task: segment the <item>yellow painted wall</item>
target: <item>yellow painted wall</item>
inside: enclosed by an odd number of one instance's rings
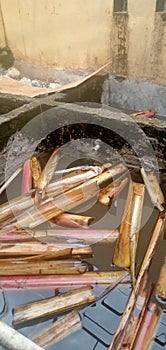
[[[5,28],[8,44],[12,51],[17,61],[21,61],[26,64],[57,69],[94,69],[99,67],[111,59],[110,72],[118,75],[127,76],[140,79],[148,79],[160,82],[166,80],[166,21],[163,20],[162,13],[155,13],[156,0],[128,0],[128,14],[113,14],[113,0],[1,0],[1,5]],[[1,16],[0,18],[0,34],[2,31]],[[0,47],[2,43],[0,39]]]
[[[93,67],[97,67],[103,64],[109,56],[109,47],[110,35],[109,31],[110,11],[110,0],[30,0],[1,0],[1,3],[9,45],[16,58],[33,64],[61,68],[69,68],[73,69]]]
[[[114,74],[137,79],[148,80],[153,80],[157,82],[165,82],[166,78],[166,17],[165,19],[166,13],[160,13],[155,11],[156,5],[156,0],[141,0],[137,1],[133,0],[128,0],[128,12],[123,14],[112,14],[111,26],[110,49],[110,54],[112,61],[112,71]]]

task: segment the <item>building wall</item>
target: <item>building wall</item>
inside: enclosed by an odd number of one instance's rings
[[[0,48],[2,48],[6,46],[5,30],[4,26],[3,17],[2,11],[1,8],[1,4],[0,6]]]
[[[81,69],[85,70],[98,68],[109,60],[112,60],[109,68],[111,73],[119,76],[145,80],[153,80],[156,82],[164,82],[166,78],[166,55],[166,18],[164,13],[155,12],[156,0],[128,0],[128,13],[113,13],[113,0],[1,0],[1,5],[8,45],[11,49],[17,61],[22,62],[24,68],[26,64],[57,69],[69,69],[76,70]],[[0,15],[0,33],[2,32],[1,17]]]
[[[1,0],[2,9],[9,45],[13,52],[16,58],[28,63],[59,68],[84,69],[97,67],[103,64],[109,56],[109,52],[110,30],[109,26],[110,18],[110,0],[77,0]]]
[[[166,56],[166,22],[164,16],[166,13],[155,12],[156,4],[156,0],[143,0],[135,1],[129,0],[129,25],[128,29],[129,33],[129,40],[128,63],[129,70],[128,71],[128,75],[135,78],[147,79],[151,79],[157,81],[164,81],[166,78],[166,59],[164,59]]]
[[[156,12],[156,0],[141,0],[137,1],[133,0],[128,0],[128,9],[127,13],[112,13],[110,45],[110,54],[112,61],[112,73],[119,76],[145,80],[153,80],[157,82],[164,82],[166,78],[166,13]]]

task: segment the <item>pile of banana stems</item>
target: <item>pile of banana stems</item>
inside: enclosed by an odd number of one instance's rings
[[[60,157],[58,147],[52,154],[42,171],[38,160],[35,156],[25,161],[22,171],[21,195],[0,206],[0,286],[16,286],[26,279],[28,287],[32,286],[36,277],[36,284],[51,285],[64,283],[72,285],[77,283],[85,285],[100,283],[105,284],[114,281],[114,271],[110,272],[100,271],[100,274],[93,271],[93,266],[86,262],[85,259],[93,256],[93,250],[91,244],[97,241],[104,240],[109,243],[115,241],[119,234],[117,230],[102,230],[100,231],[88,229],[94,218],[90,216],[85,216],[67,212],[88,201],[92,198],[96,198],[96,201],[109,205],[124,188],[127,184],[128,180],[126,167],[121,163],[112,166],[110,163],[99,166],[78,166],[74,168],[62,170],[63,174],[57,178],[58,171],[56,172]],[[54,224],[76,230],[40,229],[40,225],[47,222],[49,226]],[[7,183],[3,185],[3,190],[10,182],[10,177]],[[121,271],[116,273],[117,277],[121,277]],[[11,180],[13,180],[13,174]]]
[[[40,346],[45,346],[60,339],[81,326],[78,310],[86,305],[97,301],[93,289],[96,284],[109,285],[105,290],[106,294],[119,283],[127,280],[130,272],[130,279],[133,289],[124,313],[109,349],[137,349],[141,343],[142,348],[147,349],[161,313],[161,308],[150,300],[154,287],[148,283],[148,271],[164,226],[165,219],[163,206],[164,198],[156,177],[152,172],[148,174],[141,168],[143,183],[136,183],[132,181],[125,166],[121,163],[115,165],[107,164],[92,166],[81,166],[60,171],[56,171],[61,156],[57,147],[42,170],[37,158],[28,159],[23,166],[22,173],[21,195],[0,206],[0,288],[19,288],[49,286],[66,286],[72,290],[51,298],[20,306],[14,309],[14,324],[19,324],[47,316],[53,317],[54,313],[69,312],[52,326],[34,338],[34,342]],[[89,227],[95,218],[69,212],[93,198],[102,205],[109,207],[123,189],[128,186],[128,192],[122,220],[118,231],[110,228],[106,230],[94,230]],[[145,191],[147,190],[153,204],[159,210],[159,216],[140,270],[137,277],[135,270],[137,250],[141,225]],[[85,259],[93,256],[93,242],[102,241],[106,243],[115,242],[115,248],[112,263],[119,268],[118,270],[104,271],[94,271],[93,266]],[[165,299],[165,264],[162,269],[156,290],[156,295]],[[0,192],[1,194],[18,174],[22,170],[18,169],[1,187]],[[58,230],[54,228],[43,229],[40,225],[45,223],[52,227],[55,223],[64,228]],[[149,327],[145,338],[145,329],[147,322]],[[61,177],[56,178],[58,173],[62,173]]]

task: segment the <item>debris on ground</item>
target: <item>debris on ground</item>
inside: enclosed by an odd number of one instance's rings
[[[40,96],[48,94],[55,92],[59,92],[76,87],[95,76],[109,66],[110,61],[95,71],[82,76],[77,76],[77,78],[73,80],[71,78],[67,83],[56,81],[49,82],[45,82],[38,80],[30,79],[26,77],[22,77],[22,78],[18,80],[19,70],[17,73],[14,67],[10,68],[9,71],[4,71],[0,78],[0,93],[8,93],[22,96],[35,97]],[[13,78],[9,75],[16,76]]]

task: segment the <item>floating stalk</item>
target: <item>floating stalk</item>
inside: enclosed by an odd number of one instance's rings
[[[36,239],[41,239],[45,237],[49,237],[47,238],[51,239],[58,238],[74,239],[78,239],[82,240],[88,244],[97,242],[98,241],[102,240],[107,239],[107,238],[113,242],[117,239],[119,235],[119,231],[117,230],[98,230],[94,229],[90,230],[91,229],[85,230],[58,230],[51,229],[49,230],[43,231],[45,230],[34,231],[30,231]]]
[[[98,199],[101,204],[106,205],[110,205],[112,202],[120,193],[124,188],[126,185],[128,181],[128,178],[126,178],[122,180],[119,179],[115,180],[115,181],[104,188],[100,190]]]
[[[29,192],[30,192],[30,191],[32,187],[32,176],[31,167],[31,163],[30,159],[27,159],[24,164],[23,168],[22,181],[22,187],[21,194],[23,195]]]
[[[9,220],[9,225],[4,221],[13,218],[17,214],[20,221],[20,226],[26,226],[29,222],[34,221],[37,216],[36,225],[41,222],[52,219],[53,215],[50,211],[54,211],[54,206],[58,207],[58,203],[55,199],[55,204],[51,203],[53,198],[57,197],[59,202],[59,206],[66,206],[66,210],[62,210],[56,211],[55,216],[59,215],[65,211],[69,210],[82,203],[76,203],[69,206],[69,201],[67,201],[66,195],[72,197],[71,193],[74,185],[68,185],[63,194],[61,196],[62,190],[62,185],[58,191],[53,187],[50,192],[50,198],[40,203],[39,207],[35,208],[34,205],[34,200],[32,197],[36,191],[32,189],[31,193],[18,197],[0,206],[0,218],[1,226],[8,226],[8,228],[12,230],[18,226],[16,222],[11,224]],[[88,180],[86,184],[81,184],[75,187],[74,188],[72,201],[82,200],[84,201],[88,200],[88,193],[87,198],[83,200],[83,195],[82,191],[86,192],[89,189],[94,190],[95,186],[99,186],[103,184],[112,178],[113,174],[123,172],[127,169],[121,164],[117,165],[113,168],[106,170],[105,169],[110,167],[110,164],[107,164],[99,168],[97,177],[94,170],[92,171],[94,178],[90,180]],[[41,215],[46,215],[47,209],[48,207],[48,217],[44,221],[40,218],[39,222],[38,220]],[[78,198],[79,193],[81,195],[82,192],[82,197]],[[67,178],[70,182],[72,178]],[[103,175],[100,171],[104,171]],[[85,176],[87,174],[81,174]],[[36,204],[39,201],[35,201]],[[31,210],[25,210],[29,208]],[[89,200],[92,196],[91,194]],[[46,202],[46,207],[44,206]],[[31,219],[28,217],[31,216]],[[47,189],[48,192],[48,186]]]
[[[153,204],[153,205],[157,207],[160,212],[164,211],[164,209],[162,205],[164,202],[164,197],[160,187],[157,179],[154,173],[152,172],[151,172],[147,174],[144,169],[145,168],[141,168],[141,173],[145,184],[150,197]]]
[[[72,252],[72,248],[62,247],[61,245],[61,248],[54,245],[49,245],[36,242],[23,242],[25,243],[11,244],[1,244],[0,251],[0,257],[9,256],[19,256],[32,255],[54,253],[56,257],[65,256],[70,256]]]
[[[132,211],[131,217],[130,238],[130,265],[131,279],[134,287],[136,279],[135,274],[136,254],[140,228],[141,226],[142,214],[144,198],[145,186],[142,184],[137,183],[133,183],[133,190]]]
[[[60,157],[58,153],[59,149],[57,147],[51,155],[49,159],[41,173],[36,185],[36,193],[35,198],[37,203],[38,199],[38,196],[41,195],[41,198],[44,199],[45,193],[45,189],[51,180],[54,172],[58,164]]]
[[[37,184],[39,180],[41,173],[41,168],[39,160],[35,157],[32,157],[31,160],[31,164],[32,180],[32,187],[35,188],[37,187]]]
[[[49,199],[39,205],[38,208],[32,208],[24,213],[17,217],[17,222],[13,224],[6,227],[7,229],[27,227],[32,228],[52,219],[52,218],[61,214],[65,211],[69,210],[86,201],[93,197],[97,194],[97,187],[96,182],[88,186],[86,185],[82,186],[82,184],[80,188],[75,188],[57,197],[57,199]],[[87,194],[85,197],[85,193]]]
[[[109,285],[114,287],[115,284],[120,283],[122,279],[129,278],[129,274],[124,271],[118,271],[96,272],[90,271],[79,275],[38,275],[34,276],[30,275],[22,276],[0,276],[0,288],[27,288],[44,287],[69,286],[96,285],[100,285],[98,284],[105,285],[103,284]]]
[[[4,224],[4,220],[6,220],[11,217],[13,218],[15,214],[24,211],[28,208],[32,206],[34,203],[33,199],[32,198],[32,193],[27,193],[26,195],[20,196],[14,199],[10,200],[11,201],[0,205],[0,223]]]
[[[57,180],[56,182],[50,183],[47,187],[47,192],[48,194],[53,192],[53,188],[55,190],[59,188],[62,190],[66,191],[66,186],[69,186],[73,184],[77,185],[80,183],[87,181],[91,179],[92,179],[93,182],[93,178],[99,176],[97,179],[98,181],[98,186],[100,183],[100,174],[105,171],[105,173],[108,169],[110,173],[110,178],[108,179],[112,180],[112,178],[122,173],[126,172],[126,168],[123,164],[119,163],[114,166],[111,165],[111,163],[107,163],[102,166],[91,167],[91,170],[84,171],[77,171],[63,177],[61,180]],[[104,177],[102,175],[101,181],[103,182],[104,181]]]
[[[112,170],[106,170],[101,174],[90,180],[85,183],[65,192],[64,194],[60,195],[54,199],[49,199],[39,205],[38,208],[30,208],[29,210],[17,217],[17,222],[13,224],[6,227],[6,229],[11,230],[15,228],[16,229],[23,227],[27,227],[32,228],[52,219],[52,218],[61,214],[65,211],[67,211],[79,205],[96,196],[98,191],[98,186],[104,185],[104,183],[112,178]],[[124,170],[124,166],[120,166],[115,170],[120,171]]]
[[[104,168],[100,167],[96,166],[97,167],[93,167],[93,169],[86,171],[75,171],[69,174],[64,176],[62,179],[58,180],[55,181],[49,184],[46,189],[47,194],[52,194],[55,190],[55,194],[59,189],[62,192],[64,192],[69,189],[79,185],[80,184],[85,182],[92,178],[93,178],[102,173],[103,169]]]
[[[5,256],[18,256],[31,255],[44,254],[48,254],[53,253],[57,257],[61,256],[78,255],[92,255],[93,253],[92,248],[89,246],[78,247],[74,245],[74,247],[72,247],[72,243],[55,243],[57,244],[49,243],[42,243],[35,241],[30,241],[32,242],[27,242],[12,244],[2,243],[0,247],[0,257]]]
[[[93,220],[94,218],[92,217],[80,215],[68,213],[64,213],[50,220],[53,222],[57,224],[57,225],[69,227],[74,228],[87,228]]]
[[[133,186],[132,182],[130,182],[125,208],[121,224],[120,226],[119,235],[116,245],[113,258],[113,264],[114,264],[120,267],[129,267],[130,265],[130,243],[129,238],[131,222],[132,208],[133,187]]]
[[[35,261],[35,258],[33,262],[29,261],[22,260],[18,260],[7,262],[9,261],[3,261],[3,263],[0,259],[0,276],[4,276],[4,275],[8,276],[21,275],[52,275],[57,274],[55,275],[80,274],[84,273],[89,270],[88,269],[88,265],[86,262],[82,262],[78,260],[66,260],[44,261]]]
[[[86,287],[82,287],[62,294],[51,298],[31,303],[18,307],[14,308],[14,323],[15,325],[42,317],[50,315],[51,317],[55,312],[59,312],[66,311],[74,307],[80,306],[95,301],[96,297],[94,295],[91,287],[87,286]]]
[[[154,303],[150,302],[148,305],[143,319],[135,341],[132,349],[134,350],[138,350],[142,349],[144,350],[148,350],[151,342],[152,342],[159,319],[162,312],[162,308]]]
[[[110,169],[105,170],[106,165],[102,165],[103,173],[96,176],[92,179],[88,180],[85,184],[82,184],[71,189],[60,195],[55,198],[50,198],[40,203],[37,208],[32,207],[25,211],[21,214],[17,216],[17,222],[12,223],[8,225],[4,225],[6,230],[12,230],[24,227],[28,227],[32,228],[37,226],[42,223],[50,220],[54,217],[59,215],[66,211],[67,211],[79,205],[96,196],[99,186],[103,186],[108,181],[112,179],[113,174],[118,174],[125,171],[126,169],[123,164],[119,164],[114,167]],[[23,199],[21,198],[21,204]],[[15,204],[14,200],[13,207]],[[29,207],[29,204],[26,206]]]
[[[82,325],[80,317],[78,311],[74,310],[75,311],[72,311],[66,315],[60,318],[51,326],[45,330],[37,337],[33,339],[34,342],[39,345],[43,347],[49,345],[58,341],[62,339],[73,332],[74,332],[82,327]]]

